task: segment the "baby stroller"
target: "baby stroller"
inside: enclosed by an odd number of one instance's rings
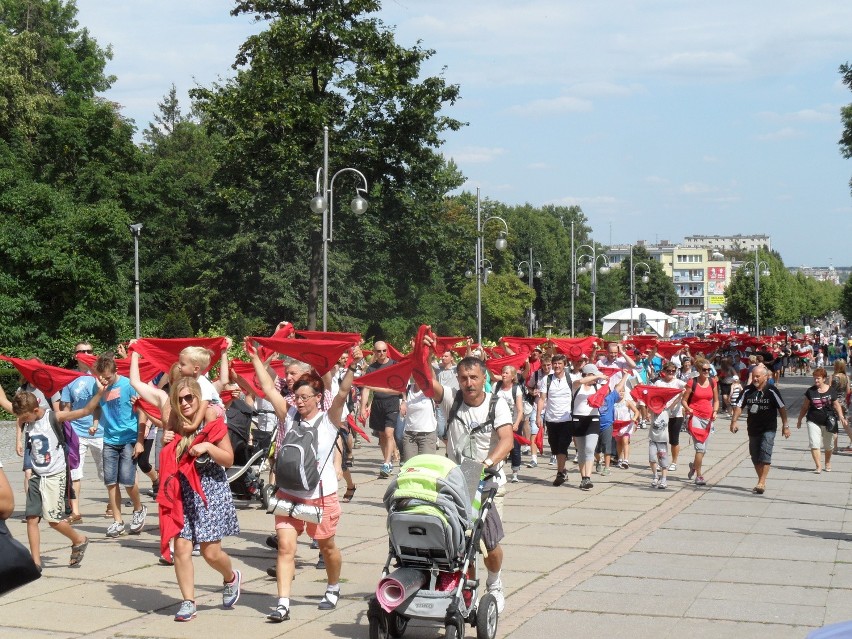
[[[246,506],[255,501],[259,501],[266,510],[273,486],[265,484],[261,476],[269,471],[269,445],[249,444],[246,435],[234,431],[229,425],[229,434],[234,452],[234,465],[226,471],[228,481],[235,504]]]
[[[479,598],[479,555],[482,530],[496,496],[496,483],[480,479],[483,465],[467,460],[460,466],[448,459],[437,455],[418,455],[407,461],[385,492],[384,502],[388,512],[389,552],[376,593],[368,602],[369,639],[383,639],[402,636],[410,619],[433,621],[445,626],[445,636],[452,639],[462,639],[466,623],[476,627],[478,639],[495,639],[498,619],[497,602],[493,595],[487,594]],[[471,494],[480,493],[481,505],[475,504]]]

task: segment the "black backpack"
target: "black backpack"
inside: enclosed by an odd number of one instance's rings
[[[495,418],[496,407],[499,397],[496,392],[492,392],[487,415],[486,421],[471,431],[473,433],[481,431],[494,424]],[[458,412],[463,402],[463,391],[457,389],[453,402],[449,411],[446,423],[448,427],[457,417]]]
[[[317,450],[319,425],[325,414],[320,414],[311,424],[301,420],[297,414],[294,418],[290,420],[280,448],[277,453],[275,467],[275,485],[284,491],[291,490],[305,492],[313,491],[319,484],[322,471],[334,450],[339,431],[336,436],[330,452],[321,467],[319,462]]]

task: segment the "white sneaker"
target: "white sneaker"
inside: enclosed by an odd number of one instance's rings
[[[655,474],[651,482],[651,486],[652,488],[656,488],[660,481],[659,475]]]
[[[139,511],[133,511],[132,515],[132,519],[129,530],[130,534],[139,535],[144,528],[147,514],[147,507],[143,505]]]
[[[677,470],[677,464],[673,463],[668,467],[668,471],[672,472]]]
[[[519,483],[520,481],[518,476],[517,473],[513,473],[510,482],[513,483]]]
[[[556,466],[557,462],[556,456],[555,455],[551,455],[549,463],[550,466]]]
[[[499,579],[492,584],[487,586],[487,592],[494,596],[497,604],[498,613],[502,613],[505,606],[505,598],[501,579]]]

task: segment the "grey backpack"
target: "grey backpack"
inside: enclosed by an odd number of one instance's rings
[[[287,491],[312,492],[320,482],[321,472],[334,450],[334,445],[321,468],[317,453],[319,425],[325,414],[321,414],[311,423],[301,420],[297,414],[290,420],[281,445],[276,457],[275,470],[275,483],[278,488]]]

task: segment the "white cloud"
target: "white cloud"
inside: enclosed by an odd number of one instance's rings
[[[477,164],[488,163],[493,161],[506,153],[506,149],[498,147],[465,147],[457,151],[445,153],[445,156],[450,156],[458,165],[467,164]]]
[[[555,98],[534,100],[528,103],[511,107],[509,111],[515,114],[526,116],[533,116],[550,115],[573,112],[587,112],[592,110],[592,103],[591,101],[570,96],[562,96]]]
[[[764,111],[757,114],[759,118],[771,122],[825,122],[836,123],[838,120],[838,112],[841,105],[826,104],[816,108],[807,108],[792,112],[785,113],[781,113],[770,111]]]
[[[800,131],[791,127],[785,127],[776,131],[764,134],[756,135],[755,138],[761,141],[776,141],[792,139],[802,137],[803,133]]]

